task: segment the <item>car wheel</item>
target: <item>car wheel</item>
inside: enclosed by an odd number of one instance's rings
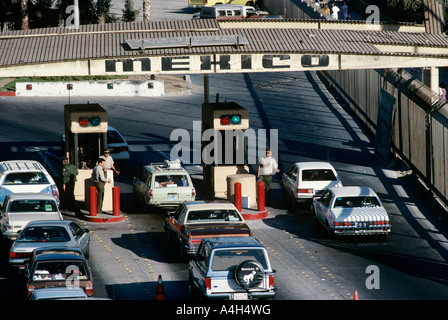
[[[263,283],[264,277],[264,269],[262,265],[258,261],[252,260],[247,260],[240,263],[235,269],[235,279],[238,284],[242,287],[247,290],[255,288],[259,286]]]

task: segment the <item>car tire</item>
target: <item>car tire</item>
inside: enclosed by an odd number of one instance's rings
[[[258,261],[252,260],[247,260],[240,263],[235,269],[234,275],[237,283],[242,287],[247,290],[255,288],[259,286],[263,283],[264,277],[264,269],[262,265]]]

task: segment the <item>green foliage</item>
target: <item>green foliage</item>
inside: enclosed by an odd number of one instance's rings
[[[125,9],[121,11],[123,12],[122,21],[127,22],[131,22],[135,21],[140,11],[141,10],[135,10],[133,0],[126,0],[125,5]]]

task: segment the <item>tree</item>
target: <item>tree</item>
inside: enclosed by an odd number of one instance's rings
[[[131,22],[135,21],[140,11],[139,9],[135,10],[133,0],[126,0],[125,3],[125,9],[122,10],[123,14],[122,19],[122,21],[127,22]]]
[[[22,22],[22,27],[21,25],[22,30],[27,30],[29,29],[29,25],[28,6],[28,0],[21,0],[21,4]]]
[[[147,22],[150,21],[150,0],[143,0],[143,20]]]

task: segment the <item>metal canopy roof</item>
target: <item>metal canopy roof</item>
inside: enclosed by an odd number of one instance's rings
[[[195,73],[226,72],[289,71],[335,69],[352,69],[402,67],[448,66],[448,38],[442,34],[431,34],[423,32],[406,32],[406,25],[382,25],[373,30],[364,23],[312,20],[220,21],[208,19],[193,19],[189,20],[121,23],[82,26],[76,30],[63,27],[4,32],[0,34],[0,76],[43,75],[77,75],[143,73]]]

